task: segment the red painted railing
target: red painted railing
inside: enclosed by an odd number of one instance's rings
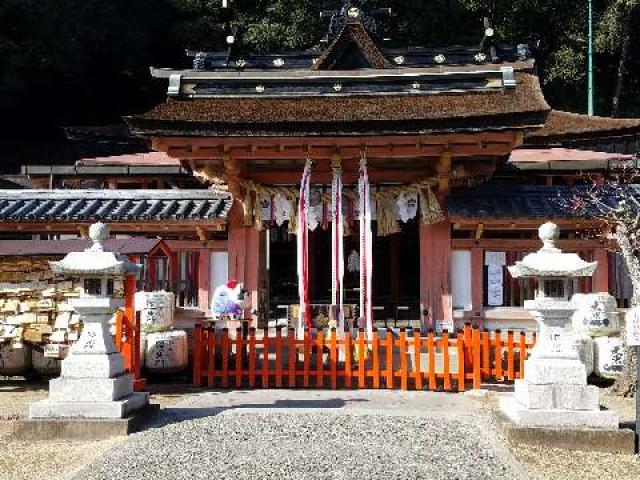
[[[523,333],[508,333],[482,331],[469,325],[456,334],[445,333],[438,337],[431,331],[424,337],[417,331],[401,331],[395,337],[390,331],[381,337],[377,331],[367,340],[363,330],[358,331],[354,337],[349,331],[342,338],[338,338],[335,331],[311,333],[305,331],[304,338],[296,338],[294,330],[257,331],[251,328],[245,337],[239,328],[232,337],[227,329],[217,331],[197,325],[194,333],[193,386],[228,388],[370,388],[463,391],[468,387],[479,388],[483,382],[511,381],[523,377],[525,361],[535,342],[535,334],[528,337]]]

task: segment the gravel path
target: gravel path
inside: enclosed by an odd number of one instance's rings
[[[517,480],[526,478],[520,466],[497,438],[488,421],[470,402],[466,412],[452,415],[413,415],[395,411],[390,416],[381,409],[308,408],[300,409],[287,407],[286,413],[265,407],[250,409],[243,408],[211,409],[215,396],[197,395],[177,408],[167,409],[156,427],[131,437],[124,443],[110,450],[77,475],[76,480],[129,479],[280,479],[502,479]]]

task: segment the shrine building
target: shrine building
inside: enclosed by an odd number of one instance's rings
[[[225,278],[241,280],[251,294],[252,311],[258,325],[326,326],[332,317],[361,326],[399,326],[453,330],[462,322],[484,323],[487,328],[521,328],[536,325],[521,305],[533,296],[533,285],[510,277],[505,268],[538,247],[537,227],[548,220],[561,226],[560,248],[600,262],[594,278],[576,281],[575,292],[611,292],[623,308],[629,301],[629,287],[619,259],[600,238],[591,235],[598,225],[593,219],[576,217],[558,200],[571,198],[575,185],[585,182],[582,171],[601,182],[622,163],[632,161],[640,146],[640,120],[592,117],[551,110],[544,97],[528,46],[497,46],[487,36],[475,47],[428,48],[424,47],[385,48],[377,33],[378,9],[360,8],[356,2],[347,2],[332,15],[325,48],[267,54],[247,53],[231,37],[228,50],[219,52],[188,51],[194,66],[188,69],[151,68],[152,77],[167,84],[167,100],[146,113],[125,118],[132,135],[147,141],[156,152],[82,161],[73,166],[24,166],[23,171],[35,189],[0,197],[0,231],[58,238],[80,234],[90,222],[104,220],[120,235],[156,236],[165,239],[174,256],[173,268],[186,305],[208,312],[215,284]],[[165,285],[168,274],[149,263],[150,285]]]

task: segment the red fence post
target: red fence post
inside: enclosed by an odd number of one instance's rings
[[[333,390],[337,389],[337,366],[338,362],[337,355],[337,346],[336,331],[334,327],[330,331],[330,356],[331,378],[331,387]]]
[[[373,373],[372,371],[373,379],[373,389],[379,389],[380,385],[379,350],[380,344],[379,340],[378,331],[374,329],[372,340],[372,361]]]
[[[444,387],[445,391],[451,391],[451,378],[449,348],[449,334],[447,330],[444,330],[442,338],[443,352],[443,359]],[[430,369],[435,369],[435,360],[433,366],[431,366],[431,358],[430,361]]]
[[[458,365],[458,391],[465,391],[465,378],[466,374],[465,369],[465,354],[466,350],[465,345],[465,339],[463,333],[459,332],[457,336]]]
[[[266,327],[263,331],[263,335],[262,342],[263,346],[262,351],[262,368],[261,372],[262,378],[262,382],[261,384],[262,388],[269,389],[269,376],[270,372],[269,353],[269,333]]]
[[[386,345],[386,389],[393,389],[394,383],[393,356],[393,347],[394,343],[393,338],[393,334],[391,330],[387,328],[386,333],[385,341]]]
[[[482,360],[483,364],[482,373],[484,378],[491,378],[491,365],[490,354],[491,350],[490,343],[490,335],[488,331],[482,331]]]
[[[428,332],[428,336],[427,341],[429,366],[428,377],[428,382],[429,390],[433,391],[437,389],[436,376],[436,343],[434,337],[434,332],[431,328]],[[446,342],[448,343],[448,339]],[[446,349],[446,343],[445,346]]]
[[[195,326],[194,331],[194,340],[193,363],[193,377],[192,382],[194,387],[201,387],[201,377],[202,373],[201,369],[202,355],[202,324],[198,322]]]
[[[317,388],[322,388],[324,384],[323,356],[324,340],[323,336],[323,332],[321,329],[317,331],[317,342],[316,346],[317,350],[316,367],[316,384]]]
[[[276,352],[275,359],[276,388],[282,388],[282,340],[281,327],[276,327],[276,340],[275,338],[276,345]]]
[[[249,388],[255,388],[256,366],[256,330],[253,326],[249,331],[249,368],[248,372],[249,376]]]
[[[214,330],[208,330],[207,333],[207,357],[208,361],[207,368],[207,383],[210,388],[214,386],[215,378],[215,350],[216,336]]]
[[[352,376],[352,342],[351,331],[349,330],[345,333],[344,340],[345,362],[345,373],[344,382],[345,388],[351,388]]]
[[[309,384],[311,353],[311,344],[310,331],[305,330],[304,335],[304,340],[303,377],[303,387],[308,389]]]
[[[358,382],[359,388],[366,388],[365,373],[365,367],[366,369],[365,360],[365,346],[364,331],[361,327],[358,332]]]
[[[527,353],[526,334],[522,331],[520,332],[519,347],[519,370],[516,378],[524,379],[524,367],[526,359]]]
[[[242,386],[243,362],[243,354],[244,344],[243,337],[242,328],[236,328],[236,338],[235,343],[236,347],[235,366],[235,386],[238,388]]]
[[[509,381],[513,381],[515,378],[515,367],[514,344],[514,336],[513,331],[509,331],[507,335],[507,377]]]
[[[288,341],[288,388],[295,388],[296,384],[296,377],[295,375],[297,351],[295,337],[295,333],[293,327],[288,330],[287,343]]]
[[[406,334],[403,328],[400,333],[399,340],[399,346],[401,366],[401,390],[408,390],[408,382],[407,359],[407,349]]]
[[[221,344],[222,344],[222,380],[221,384],[222,388],[228,388],[229,384],[229,333],[227,328],[223,329]]]
[[[480,389],[482,381],[481,376],[481,350],[480,333],[478,327],[474,326],[472,330],[472,341],[473,363],[473,389]]]
[[[494,367],[495,375],[494,379],[502,381],[503,379],[502,364],[502,346],[501,331],[496,329],[494,340],[494,360],[495,364]]]
[[[414,347],[414,376],[415,386],[416,390],[422,390],[423,388],[422,378],[421,359],[421,344],[420,329],[413,329]]]

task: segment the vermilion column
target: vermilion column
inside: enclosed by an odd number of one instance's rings
[[[597,248],[594,252],[594,260],[598,262],[598,266],[593,277],[593,292],[609,292],[609,277],[608,254],[606,248]]]
[[[420,225],[420,294],[424,327],[429,328],[435,328],[435,321],[453,322],[453,313],[451,291],[451,230],[449,220],[440,223],[431,225]]]
[[[242,207],[239,202],[235,201],[228,217],[228,244],[229,278],[243,282],[245,289],[249,291],[252,299],[258,299],[261,291],[266,291],[266,268],[264,254],[264,235],[252,226],[244,226]],[[259,314],[264,315],[264,311]]]

